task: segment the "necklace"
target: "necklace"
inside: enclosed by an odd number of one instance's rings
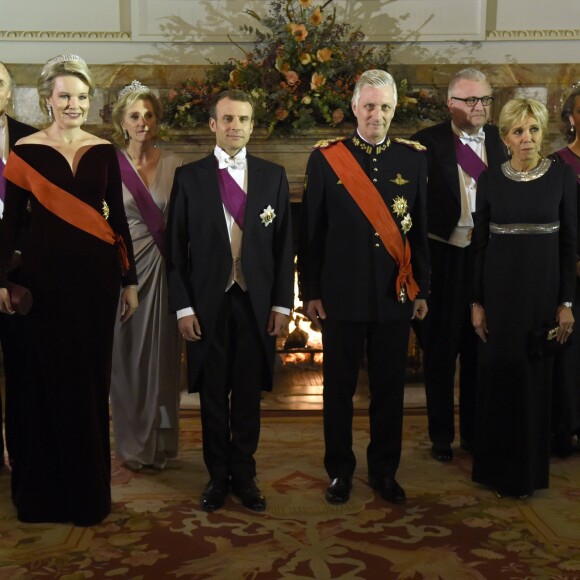
[[[544,157],[536,167],[528,171],[516,171],[511,165],[510,161],[504,162],[501,166],[504,176],[511,180],[519,182],[528,182],[542,177],[548,170],[551,165],[552,161]]]

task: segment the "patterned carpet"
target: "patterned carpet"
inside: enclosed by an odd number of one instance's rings
[[[224,509],[210,515],[198,510],[198,499],[207,477],[202,463],[199,421],[195,412],[187,412],[182,424],[181,466],[163,471],[145,471],[135,474],[115,462],[113,468],[114,511],[101,526],[85,529],[64,525],[21,524],[16,520],[9,496],[9,474],[0,472],[0,580],[37,578],[74,580],[87,578],[176,579],[366,579],[453,580],[476,579],[547,579],[570,580],[580,578],[580,455],[552,462],[551,488],[525,500],[497,499],[491,492],[470,483],[470,457],[458,449],[454,462],[443,466],[430,459],[425,417],[420,412],[409,412],[405,420],[404,452],[398,479],[407,492],[408,502],[401,507],[384,504],[366,484],[365,449],[369,433],[366,416],[354,417],[355,449],[359,460],[351,502],[343,506],[329,506],[322,495],[328,481],[322,467],[322,432],[320,415],[265,413],[258,462],[260,483],[269,500],[266,514],[255,514],[242,508],[236,499],[229,497]]]

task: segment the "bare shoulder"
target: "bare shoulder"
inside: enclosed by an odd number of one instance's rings
[[[16,142],[16,145],[39,144],[46,144],[48,139],[46,134],[43,130],[36,132],[24,137],[23,137]]]

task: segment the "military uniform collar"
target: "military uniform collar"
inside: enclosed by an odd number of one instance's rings
[[[352,142],[354,146],[360,149],[369,155],[377,155],[389,148],[390,144],[390,140],[387,136],[380,144],[373,145],[365,141],[360,135],[357,129],[357,133],[352,137]]]

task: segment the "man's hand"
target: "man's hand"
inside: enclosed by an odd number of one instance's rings
[[[316,299],[314,300],[304,301],[303,305],[303,309],[308,318],[316,325],[319,326],[320,324],[320,320],[324,320],[326,317],[326,315],[321,299]]]
[[[195,314],[182,317],[178,319],[178,327],[181,334],[183,338],[187,341],[196,341],[201,340],[201,328],[197,316]]]
[[[427,301],[424,299],[416,299],[413,303],[413,312],[412,319],[423,320],[427,314],[428,310]]]
[[[476,333],[483,342],[487,342],[488,329],[487,327],[485,310],[481,304],[473,304],[471,308],[471,319]]]
[[[271,311],[270,313],[267,330],[268,335],[273,336],[279,337],[284,335],[287,330],[289,322],[289,316],[279,312],[275,311]]]

